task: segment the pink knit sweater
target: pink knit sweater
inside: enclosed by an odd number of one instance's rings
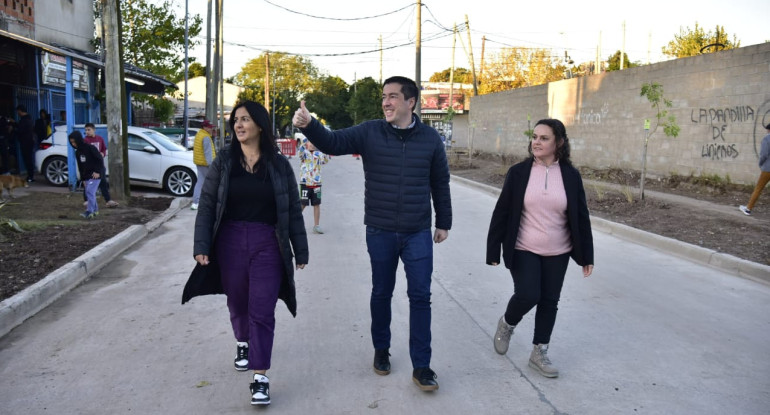
[[[566,214],[567,200],[560,169],[557,161],[548,167],[536,160],[533,164],[525,195],[521,220],[515,249],[528,251],[543,256],[554,256],[570,252],[572,248]]]

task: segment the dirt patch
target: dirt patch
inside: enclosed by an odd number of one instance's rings
[[[748,202],[753,187],[735,184],[718,177],[689,177],[677,176],[647,179],[645,183],[645,200],[639,200],[638,188],[640,177],[639,172],[616,169],[602,169],[579,168],[584,180],[599,183],[585,184],[588,207],[592,215],[660,235],[672,238],[762,264],[770,265],[770,191],[766,191],[755,208],[752,217],[723,213],[732,209],[738,213],[737,206]],[[467,154],[456,156],[450,154],[450,169],[452,174],[500,188],[503,184],[508,167],[522,160],[486,154],[474,154],[470,162]],[[681,203],[651,196],[648,191],[658,192],[690,198],[691,203]],[[723,211],[709,208],[714,206],[724,207]],[[617,185],[615,189],[604,184]]]
[[[146,223],[168,208],[172,198],[162,197],[132,197],[128,203],[113,209],[101,208],[99,216],[91,220],[85,220],[79,215],[84,211],[82,193],[56,193],[41,191],[35,191],[3,204],[0,208],[0,301],[9,297],[40,280],[55,270],[132,225]],[[12,224],[18,225],[24,232],[14,231]]]

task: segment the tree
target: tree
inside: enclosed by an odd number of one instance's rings
[[[473,75],[468,69],[462,68],[455,68],[454,73],[453,81],[456,83],[462,83],[473,84]],[[440,72],[436,72],[430,77],[429,82],[450,82],[450,76],[451,68],[448,68]]]
[[[560,57],[552,55],[550,50],[515,47],[513,48],[503,48],[500,53],[492,57],[486,65],[480,82],[479,93],[484,94],[530,86],[538,85],[563,79],[566,68],[561,62]]]
[[[275,99],[275,125],[281,128],[290,123],[293,112],[299,105],[299,101],[304,98],[305,94],[313,92],[317,87],[319,80],[319,71],[309,59],[280,52],[270,52],[269,57],[271,75],[269,88],[271,92],[271,101],[268,109],[272,114],[272,99]],[[233,78],[233,83],[246,89],[238,96],[238,100],[250,100],[264,104],[266,60],[266,55],[262,54],[256,58],[249,60]]]
[[[349,88],[350,99],[347,106],[348,114],[352,117],[355,124],[368,120],[383,118],[382,105],[382,86],[370,76],[359,80]]]
[[[734,34],[731,42],[723,26],[717,26],[714,32],[710,31],[707,33],[696,22],[693,31],[688,26],[686,29],[680,28],[679,34],[674,34],[674,40],[670,41],[667,46],[663,47],[662,51],[665,55],[676,58],[680,58],[699,55],[703,53],[710,53],[722,50],[732,49],[740,47],[740,42]]]
[[[173,0],[157,0],[153,2],[146,0],[122,0],[121,6],[123,58],[125,62],[167,78],[174,83],[184,79],[184,47],[185,23],[184,16],[178,19],[173,9]],[[188,29],[190,49],[200,42],[195,40],[201,30],[202,22],[201,16],[195,15],[190,18]],[[95,6],[95,17],[101,17],[101,8],[96,1]],[[97,37],[94,43],[100,48],[101,40]]]
[[[333,76],[324,76],[318,83],[317,89],[305,95],[305,100],[308,108],[311,108],[319,117],[327,122],[332,129],[338,129],[351,126],[353,124],[353,120],[346,108],[350,97],[349,87],[347,83],[339,77]]]
[[[198,62],[194,62],[189,65],[188,70],[188,77],[191,78],[202,76],[206,76],[206,67]]]
[[[620,70],[620,59],[621,51],[619,50],[614,54],[608,58],[608,64],[607,71],[615,71]],[[624,69],[639,66],[639,64],[630,62],[628,55],[624,53],[623,55],[624,61]]]
[[[640,95],[646,97],[656,111],[654,128],[650,129],[645,138],[643,153],[643,160],[640,185],[640,199],[644,199],[644,188],[646,173],[646,168],[648,141],[655,132],[659,125],[663,125],[664,133],[667,137],[677,137],[679,133],[680,128],[676,122],[676,118],[673,114],[669,114],[668,109],[672,107],[672,102],[664,97],[662,85],[655,83],[646,83],[642,85]]]

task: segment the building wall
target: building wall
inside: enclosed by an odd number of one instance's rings
[[[759,146],[767,131],[762,127],[770,122],[770,43],[757,45],[590,76],[559,81],[544,85],[473,97],[469,128],[474,150],[524,157],[526,153],[528,139],[524,134],[537,120],[550,117],[562,120],[567,128],[574,164],[601,168],[613,167],[641,171],[642,154],[645,137],[644,120],[649,118],[655,126],[655,111],[640,91],[643,83],[654,82],[663,85],[665,97],[673,102],[672,112],[682,130],[677,138],[667,138],[659,127],[650,138],[648,146],[647,169],[651,176],[666,176],[672,173],[683,175],[718,175],[739,183],[752,183],[757,179]]]
[[[94,37],[94,23],[93,0],[38,0],[29,2],[30,4],[34,3],[35,40],[50,44],[57,44],[85,51],[94,51],[94,47],[90,44]]]
[[[34,33],[34,1],[30,0],[26,1],[22,0],[3,0],[0,4],[0,30],[4,30],[16,34],[27,37],[32,38]]]

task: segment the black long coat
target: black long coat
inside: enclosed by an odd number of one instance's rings
[[[223,294],[219,265],[215,253],[214,244],[225,209],[232,165],[230,148],[219,153],[211,165],[201,191],[199,207],[196,219],[193,256],[200,254],[209,256],[210,264],[206,266],[197,264],[186,284],[183,293],[182,304],[199,295]],[[296,296],[293,259],[299,264],[307,264],[309,258],[307,237],[299,199],[298,187],[294,173],[288,161],[280,154],[267,163],[268,172],[275,192],[277,215],[276,233],[284,266],[284,271],[278,298],[284,301],[292,315],[296,316]]]
[[[502,245],[504,263],[507,268],[512,268],[514,251],[519,229],[525,194],[534,159],[530,158],[511,167],[508,172],[497,203],[492,214],[487,241],[486,264],[500,263],[500,250]],[[571,258],[580,266],[593,265],[594,256],[592,232],[583,183],[579,172],[572,166],[566,163],[558,163],[560,169],[567,199],[567,225],[569,229],[572,245]]]

